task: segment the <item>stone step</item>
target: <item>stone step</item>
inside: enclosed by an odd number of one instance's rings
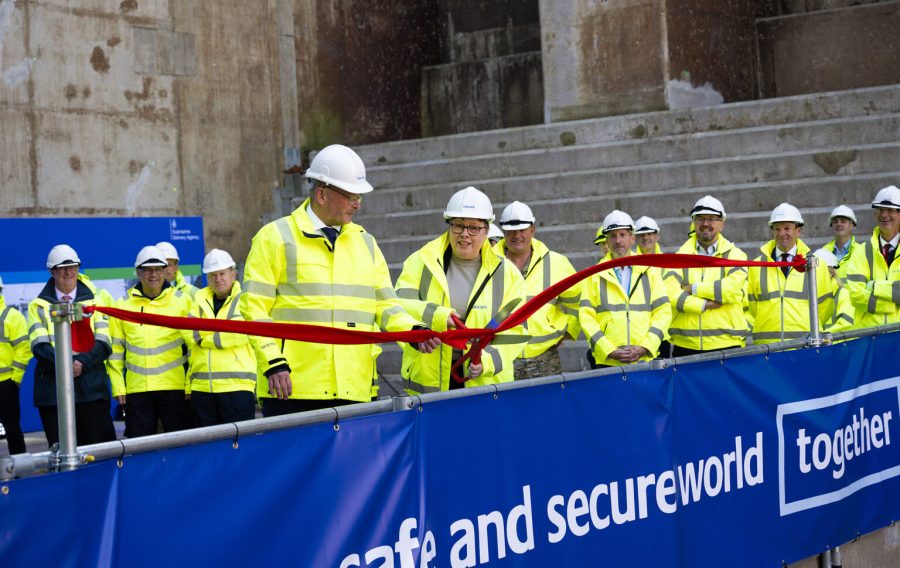
[[[496,155],[484,155],[404,164],[368,171],[368,180],[381,192],[390,188],[409,189],[422,187],[421,183],[450,185],[458,189],[476,180],[559,172],[573,172],[598,169],[611,166],[620,167],[650,163],[670,163],[796,151],[830,147],[895,142],[900,131],[900,112],[859,117],[852,117],[783,125],[770,125],[748,128],[656,137],[648,139],[583,144],[567,147],[530,149]]]
[[[851,175],[895,170],[900,158],[900,142],[867,145],[836,146],[809,150],[717,158],[674,163],[654,163],[626,166],[614,166],[573,172],[552,170],[543,174],[503,177],[471,181],[490,197],[498,215],[505,204],[515,200],[527,202],[544,198],[576,198],[600,194],[619,195],[640,191],[663,191],[679,188],[723,186],[781,180],[820,177],[826,175]],[[367,218],[408,213],[413,216],[443,211],[449,198],[459,187],[455,185],[438,184],[400,190],[383,190],[366,203],[358,219],[365,227]],[[406,229],[391,223],[391,231]],[[377,229],[372,230],[378,236]]]
[[[618,208],[628,212],[635,219],[646,214],[658,220],[669,217],[686,219],[693,204],[704,195],[713,194],[723,201],[727,211],[744,211],[759,210],[774,199],[791,203],[800,208],[811,207],[823,204],[866,203],[877,189],[896,182],[900,177],[899,171],[822,177],[799,180],[792,179],[759,183],[735,184],[726,186],[673,188],[660,192],[656,190],[595,195],[583,197],[525,200],[535,214],[539,232],[545,228],[567,224],[593,223],[595,230],[609,211]],[[414,213],[401,212],[375,217],[357,216],[355,220],[376,236],[382,244],[396,240],[406,242],[408,236],[426,237],[446,229],[442,215],[442,208]],[[498,204],[496,209],[498,217],[504,204]]]
[[[559,147],[732,129],[766,125],[774,125],[900,111],[900,87],[893,85],[881,87],[734,103],[713,107],[657,112],[548,124],[370,145],[356,148],[371,174],[386,165],[449,159],[467,156],[492,155],[531,149]]]

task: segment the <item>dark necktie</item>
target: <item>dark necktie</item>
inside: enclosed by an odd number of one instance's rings
[[[890,266],[894,258],[894,250],[890,243],[884,244],[882,249],[883,255],[888,266]]]
[[[790,271],[790,267],[786,266],[785,267],[781,267],[783,274],[787,277]],[[782,253],[781,256],[781,261],[784,262],[788,262],[789,254],[787,253]]]
[[[331,244],[333,249],[337,237],[339,233],[338,230],[332,227],[326,226],[321,229]]]
[[[71,302],[72,298],[70,295],[63,295],[61,299],[64,303],[68,303]]]

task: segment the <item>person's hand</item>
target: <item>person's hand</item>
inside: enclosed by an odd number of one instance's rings
[[[288,399],[292,393],[292,383],[289,371],[282,371],[268,376],[268,392],[276,397],[276,398],[284,400]]]
[[[82,372],[84,367],[82,362],[78,360],[74,360],[73,363],[73,371],[74,377],[79,377]]]
[[[435,350],[440,348],[441,341],[438,337],[434,337],[427,340],[418,343],[418,351],[425,354],[430,354]]]
[[[706,303],[704,307],[704,311],[721,308],[724,304],[710,300],[706,300]]]
[[[118,395],[114,398],[116,398],[118,403],[123,405],[126,404],[126,395]]]
[[[454,329],[456,329],[456,324],[455,324],[453,316],[455,316],[460,317],[454,312],[449,316],[448,316],[446,324],[447,330]]]
[[[615,349],[607,355],[607,358],[626,363],[631,362],[627,359],[630,357],[630,348],[626,346]]]
[[[682,290],[688,294],[692,294],[692,285],[690,284],[685,284],[682,286]]]
[[[637,362],[643,357],[650,355],[649,351],[645,348],[641,346],[631,346],[630,348],[631,362]]]
[[[477,378],[482,374],[483,370],[483,364],[470,363],[468,372],[469,378]]]

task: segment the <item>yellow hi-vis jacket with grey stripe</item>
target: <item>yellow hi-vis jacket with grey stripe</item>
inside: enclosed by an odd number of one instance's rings
[[[749,310],[753,318],[752,336],[754,344],[763,344],[795,339],[805,339],[810,333],[809,298],[809,280],[806,273],[791,268],[786,278],[780,267],[750,267],[748,277]],[[826,323],[831,321],[833,314],[826,311],[833,296],[831,277],[827,266],[819,262],[816,271],[816,292],[819,320],[819,330],[822,331]],[[763,254],[756,258],[757,261],[774,261],[773,253],[777,244],[772,240],[763,245],[760,249]],[[796,244],[796,254],[810,255],[810,248],[799,238]]]
[[[664,280],[674,313],[669,333],[673,345],[694,350],[711,350],[744,346],[748,330],[748,323],[743,311],[746,298],[747,269],[743,267],[710,267],[706,268],[674,269],[665,271]],[[747,255],[719,233],[715,257],[736,260],[747,260]],[[696,235],[692,235],[676,253],[697,255]],[[721,307],[703,311],[705,300],[721,303]],[[684,291],[682,286],[697,284],[695,294]]]
[[[446,331],[448,318],[453,311],[445,269],[450,244],[447,232],[425,245],[406,259],[397,282],[397,294],[408,311],[435,331]],[[516,267],[493,251],[487,239],[481,249],[481,266],[475,280],[468,304],[469,314],[459,314],[468,328],[485,328],[503,308],[524,303],[525,293],[524,280]],[[415,394],[449,390],[453,350],[451,346],[444,344],[430,354],[422,353],[404,344],[401,371],[406,391]],[[514,376],[513,360],[520,355],[528,339],[522,337],[525,328],[521,325],[497,335],[482,352],[483,373],[465,383],[467,387],[513,381]]]
[[[855,236],[851,236],[847,254],[842,257],[839,261],[837,272],[838,276],[842,278],[846,278],[849,261],[852,256],[855,249],[860,247],[862,245],[856,240]],[[835,246],[835,240],[833,239],[826,244],[823,248],[835,254],[836,247]]]
[[[28,364],[32,356],[30,352],[28,326],[25,316],[11,306],[7,306],[4,298],[0,295],[0,382],[11,380],[20,385]]]
[[[199,291],[199,289],[193,285],[187,282],[187,281],[184,277],[183,273],[180,269],[176,271],[174,280],[170,284],[177,290],[189,296],[192,301],[195,299],[196,295]]]
[[[220,393],[243,391],[255,392],[258,374],[256,353],[250,336],[244,334],[186,330],[182,332],[185,342],[189,345],[190,359],[188,372],[191,392]],[[241,287],[239,282],[235,281],[229,294],[217,314],[214,310],[214,291],[210,286],[197,291],[189,317],[225,320],[244,320],[238,310]]]
[[[174,390],[191,391],[186,375],[186,368],[188,360],[187,349],[180,330],[128,322],[112,317],[110,327],[113,344],[113,352],[109,360],[109,369],[113,396],[153,391]],[[116,307],[124,310],[178,317],[188,317],[191,307],[190,297],[165,283],[163,290],[156,298],[150,299],[145,296],[138,285],[128,290],[125,296],[118,300]]]
[[[851,300],[855,307],[855,327],[869,327],[900,322],[900,252],[896,252],[892,264],[888,266],[881,251],[878,228],[876,228],[871,239],[855,247],[853,254],[847,265],[847,285]]]
[[[556,345],[566,336],[575,340],[581,331],[578,319],[578,309],[581,287],[577,284],[543,306],[525,322],[526,333],[532,336],[520,357],[527,358],[536,357]],[[568,259],[561,254],[549,250],[545,244],[533,237],[532,242],[532,255],[525,279],[526,300],[529,300],[553,284],[575,273],[574,269]],[[506,257],[506,242],[503,238],[492,249],[501,257]]]
[[[633,265],[631,269],[631,277],[627,291],[621,284],[613,269],[608,269],[593,275],[584,283],[579,313],[580,326],[588,340],[596,364],[616,366],[624,363],[607,357],[616,348],[626,346],[642,346],[650,353],[641,359],[645,361],[655,358],[672,320],[672,313],[666,289],[659,270],[645,266]],[[599,262],[607,262],[613,258],[608,254]]]
[[[291,214],[264,226],[254,238],[245,267],[244,285],[239,308],[245,320],[290,322],[364,331],[407,331],[420,324],[402,308],[393,289],[387,264],[374,238],[358,225],[350,223],[343,226],[333,248],[328,240],[315,230],[307,212],[308,199]],[[290,399],[300,399],[370,401],[377,383],[376,358],[381,350],[377,345],[336,345],[259,338],[263,372],[289,364],[293,388]],[[260,380],[257,395],[262,398],[273,398],[268,391],[268,381]]]
[[[831,277],[829,272],[830,291],[824,299],[820,298],[822,310],[825,314],[830,314],[827,320],[821,321],[823,331],[834,333],[839,332],[847,331],[854,328],[855,316],[855,310],[850,299],[849,291],[840,281],[839,277],[836,279]]]

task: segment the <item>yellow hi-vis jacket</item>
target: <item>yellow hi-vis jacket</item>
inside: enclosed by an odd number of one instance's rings
[[[654,247],[653,253],[644,253],[639,245],[635,244],[634,249],[634,254],[638,255],[647,254],[662,254],[662,250],[658,241]]]
[[[180,331],[159,326],[139,324],[112,318],[110,328],[113,345],[113,352],[109,359],[109,369],[113,396],[153,391],[174,390],[191,391],[185,370],[188,361],[187,348]],[[128,290],[125,296],[118,300],[116,307],[124,310],[178,317],[188,317],[191,307],[189,296],[175,289],[166,282],[162,291],[156,298],[150,299],[145,296],[138,285]]]
[[[244,290],[240,300],[239,309],[245,320],[291,322],[362,331],[407,331],[420,324],[402,308],[393,289],[387,264],[374,238],[359,225],[349,223],[343,226],[333,248],[328,240],[315,230],[307,212],[308,199],[291,214],[266,225],[255,235],[245,267]],[[263,372],[289,364],[293,388],[291,399],[300,399],[370,401],[377,385],[376,358],[381,350],[377,345],[338,345],[259,338]],[[257,393],[260,398],[273,398],[268,391],[268,381],[260,380]]]
[[[830,278],[830,291],[824,298],[820,298],[822,309],[825,313],[830,315],[826,321],[821,321],[823,331],[834,333],[846,331],[854,328],[855,310],[850,299],[849,292],[839,279]]]
[[[706,268],[675,269],[665,271],[664,280],[674,313],[669,332],[672,344],[691,350],[710,350],[744,346],[748,330],[747,320],[743,310],[746,299],[747,268],[743,267],[710,267]],[[715,257],[736,260],[747,260],[747,255],[719,233]],[[681,254],[697,254],[696,235],[692,235],[677,252]],[[719,308],[703,311],[705,299],[724,304]],[[696,284],[696,295],[684,291],[682,286]]]
[[[581,331],[578,319],[578,310],[581,286],[577,284],[543,306],[525,322],[524,327],[531,337],[520,357],[527,358],[536,357],[559,343],[565,336],[575,340]],[[549,250],[545,244],[533,237],[532,242],[532,255],[525,279],[526,300],[530,300],[536,295],[557,282],[576,273],[568,259],[561,254]],[[506,242],[503,238],[492,249],[501,257],[506,257]]]
[[[28,364],[32,356],[29,345],[29,336],[26,318],[16,309],[11,306],[7,306],[4,298],[0,295],[0,382],[11,380],[20,385]]]
[[[447,232],[425,245],[406,259],[397,282],[397,294],[408,311],[435,331],[446,331],[448,318],[452,312],[445,264],[449,258],[449,239]],[[521,305],[525,297],[525,285],[518,268],[493,251],[486,239],[481,250],[481,263],[468,304],[469,314],[459,314],[468,328],[485,328],[498,313],[512,304]],[[415,394],[449,390],[453,350],[451,346],[444,344],[430,354],[422,353],[404,344],[401,372],[407,392]],[[465,383],[467,387],[513,381],[514,376],[513,360],[520,355],[528,339],[522,337],[525,328],[520,325],[498,335],[482,352],[483,373]],[[463,371],[468,369],[468,360]]]
[[[763,344],[795,339],[804,339],[809,335],[810,329],[809,302],[809,280],[806,273],[791,268],[786,278],[780,267],[750,267],[748,277],[749,308],[753,319],[752,335],[754,344]],[[819,262],[816,271],[816,292],[819,320],[819,331],[824,330],[824,325],[832,319],[833,313],[826,311],[829,306],[827,300],[833,299],[832,280],[827,266]],[[773,253],[777,244],[772,240],[763,245],[760,249],[763,254],[754,259],[760,261],[774,261]],[[811,249],[799,238],[796,244],[796,254],[809,255]]]
[[[847,267],[854,251],[861,245],[852,234],[847,254],[842,257],[839,261],[837,272],[838,276],[845,279],[847,275]],[[835,254],[835,240],[833,239],[825,245],[823,248]]]
[[[55,340],[54,325],[50,318],[49,309],[52,303],[40,297],[30,301],[28,318],[30,342],[32,351],[37,344],[47,343],[55,348]],[[79,273],[78,280],[81,284],[85,285],[93,296],[93,300],[85,301],[79,301],[78,303],[87,306],[111,307],[115,303],[109,292],[96,286],[86,275]],[[107,316],[97,313],[93,313],[89,320],[96,341],[99,341],[111,346],[110,329],[110,323]]]
[[[180,269],[176,271],[174,280],[170,283],[172,287],[181,292],[188,295],[192,301],[196,298],[196,294],[199,292],[198,288],[188,282],[184,277],[183,273]]]
[[[250,337],[244,334],[201,331],[182,331],[185,342],[189,345],[190,359],[188,373],[191,392],[220,393],[243,391],[255,392],[257,383],[257,361],[255,349]],[[197,291],[189,317],[225,320],[244,320],[238,310],[239,300],[242,294],[240,283],[236,281],[232,284],[232,290],[216,314],[214,310],[214,291],[210,286]]]
[[[847,285],[851,300],[855,307],[855,327],[869,327],[900,322],[900,253],[896,253],[892,265],[888,266],[881,252],[878,227],[876,228],[871,239],[856,247],[847,265]]]
[[[584,283],[579,312],[579,319],[595,360],[600,365],[624,365],[620,361],[608,358],[609,354],[617,348],[625,346],[642,346],[650,353],[640,360],[650,360],[656,357],[672,320],[672,313],[666,289],[659,271],[651,267],[633,265],[628,289],[624,289],[612,268],[593,275]],[[608,253],[600,262],[612,261],[612,256]]]

